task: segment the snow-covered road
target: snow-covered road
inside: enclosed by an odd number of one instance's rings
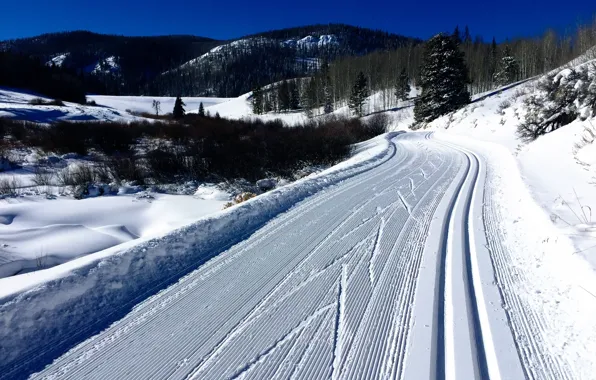
[[[492,210],[491,191],[485,189],[486,163],[481,155],[421,133],[399,135],[392,140],[390,158],[379,165],[318,192],[271,220],[247,239],[235,245],[164,290],[140,303],[124,318],[64,354],[32,378],[65,379],[374,379],[381,378],[420,379],[478,379],[569,378],[564,368],[550,361],[533,337],[539,336],[540,325],[516,298],[498,228],[498,214]]]

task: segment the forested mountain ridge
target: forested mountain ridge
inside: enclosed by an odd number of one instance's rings
[[[87,91],[100,94],[133,95],[199,95],[236,96],[251,90],[252,86],[307,75],[317,68],[322,59],[334,59],[338,57],[365,55],[373,51],[389,50],[410,44],[419,44],[421,40],[384,32],[340,24],[314,25],[271,31],[228,41],[219,41],[203,37],[184,36],[130,37],[98,34],[86,31],[55,33],[29,38],[0,42],[0,51],[9,51],[33,57],[50,65],[62,66],[92,78]],[[213,50],[219,54],[206,54]]]
[[[420,44],[422,40],[381,31],[339,24],[304,26],[260,33],[242,38],[214,48],[209,52],[165,73],[156,80],[151,92],[173,96],[177,94],[209,96],[234,97],[252,90],[255,86],[268,84],[286,79],[309,76],[319,69],[323,61],[333,61],[341,57],[353,57],[364,56],[372,52],[392,50]]]
[[[75,71],[82,75],[93,74],[95,85],[88,88],[89,92],[109,94],[142,94],[154,78],[161,73],[184,62],[208,51],[223,42],[203,37],[181,35],[146,37],[131,37],[99,34],[86,31],[75,31],[71,32],[52,33],[30,38],[19,39],[0,42],[0,51],[7,51],[32,57],[42,62],[64,67]]]

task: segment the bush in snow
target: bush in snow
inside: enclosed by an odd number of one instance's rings
[[[49,186],[53,185],[53,183],[54,173],[50,171],[37,167],[34,172],[34,176],[32,180],[33,183],[37,186]]]
[[[256,197],[256,194],[248,192],[244,192],[235,196],[233,202],[228,202],[224,205],[224,209],[226,209],[233,206],[237,204],[239,204],[255,197]]]
[[[259,189],[260,190],[264,192],[274,189],[277,185],[277,181],[276,180],[271,178],[257,180],[256,185]]]
[[[572,122],[583,113],[593,113],[593,104],[596,98],[596,77],[593,66],[582,67],[566,69],[556,74],[550,73],[540,79],[534,93],[526,99],[525,104],[527,111],[525,119],[518,127],[517,132],[519,137],[526,142],[532,141],[542,135],[553,131]]]
[[[0,196],[5,197],[12,197],[18,195],[18,189],[20,188],[21,184],[20,180],[14,176],[10,178],[4,178],[0,179]]]
[[[385,113],[377,113],[369,118],[366,122],[366,125],[371,134],[375,135],[379,135],[385,133],[389,124],[389,116]]]

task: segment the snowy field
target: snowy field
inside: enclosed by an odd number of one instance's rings
[[[153,100],[160,101],[161,114],[171,113],[174,107],[175,97],[127,96],[115,96],[93,95],[86,96],[89,101],[95,101],[98,105],[105,106],[125,114],[129,110],[136,113],[143,113],[156,114],[153,105]],[[183,97],[183,100],[186,105],[186,110],[197,110],[202,102],[205,108],[228,101],[234,98],[192,97]]]
[[[114,96],[87,95],[88,101],[95,101],[98,106],[82,105],[74,103],[64,102],[65,106],[37,105],[28,104],[31,100],[39,98],[49,101],[54,100],[39,95],[8,88],[0,88],[0,117],[5,117],[41,123],[48,123],[61,120],[72,121],[125,121],[142,120],[143,118],[131,115],[129,111],[136,113],[147,113],[154,114],[156,110],[152,109],[153,99],[161,102],[161,114],[171,113],[174,107],[175,97]],[[201,102],[206,107],[231,100],[226,98],[188,97],[183,99],[187,110],[198,109]]]
[[[32,100],[38,98],[48,101],[53,100],[36,94],[32,94],[16,90],[4,88],[0,88],[0,117],[5,117],[41,123],[48,123],[60,120],[77,121],[81,121],[98,120],[102,121],[119,120],[125,120],[130,121],[139,119],[121,110],[98,106],[92,106],[82,105],[74,103],[64,102],[65,106],[39,105],[32,105],[28,103]]]

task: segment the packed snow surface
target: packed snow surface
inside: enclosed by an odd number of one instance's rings
[[[591,379],[596,370],[594,358],[586,353],[596,351],[596,329],[589,329],[596,307],[592,297],[576,287],[574,275],[589,280],[591,274],[573,254],[569,239],[544,240],[556,232],[547,216],[531,200],[508,151],[493,144],[474,144],[451,135],[423,133],[389,134],[359,146],[355,158],[322,173],[268,193],[170,234],[68,272],[58,266],[49,270],[55,278],[36,288],[35,282],[0,280],[3,297],[0,313],[0,378],[33,378],[121,378],[158,379],[287,378],[522,379]]]

